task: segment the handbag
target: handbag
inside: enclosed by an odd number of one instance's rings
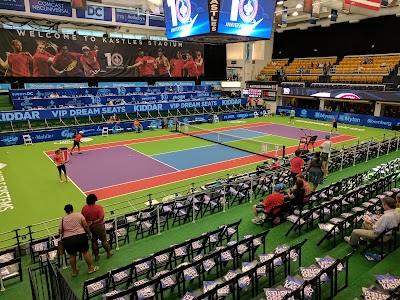
[[[58,253],[59,255],[63,255],[64,253],[64,249],[62,240],[63,234],[63,217],[62,219],[62,232],[60,236],[60,240],[58,242],[58,246],[57,244],[58,249]]]

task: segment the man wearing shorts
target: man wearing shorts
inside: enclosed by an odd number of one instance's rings
[[[72,155],[72,152],[76,146],[78,149],[78,154],[82,154],[82,152],[80,150],[80,145],[83,133],[83,131],[79,131],[79,132],[76,136],[74,140],[74,142],[73,146],[70,151],[70,155]]]
[[[291,123],[294,124],[295,112],[294,108],[292,106],[290,113],[290,121],[287,123]]]
[[[330,134],[326,134],[325,139],[325,141],[318,147],[321,149],[321,153],[322,167],[324,174],[324,179],[326,179],[328,174],[328,168],[329,158],[332,146],[332,142],[330,140]]]
[[[104,210],[101,205],[95,204],[97,200],[97,196],[94,194],[89,194],[86,199],[86,205],[82,209],[82,215],[84,216],[92,234],[92,249],[95,256],[95,261],[97,261],[100,257],[98,246],[98,240],[100,240],[104,249],[107,253],[107,258],[111,257],[114,253],[110,250],[110,246],[107,240],[106,231],[104,223]]]
[[[337,131],[337,121],[336,117],[334,117],[332,122],[332,126],[331,133],[332,133],[334,129],[336,133]]]
[[[65,162],[63,154],[62,154],[60,149],[59,149],[55,151],[55,154],[53,160],[57,167],[59,174],[60,182],[63,182],[62,177],[62,171],[64,174],[66,183],[67,182],[69,182],[67,175],[65,166]]]

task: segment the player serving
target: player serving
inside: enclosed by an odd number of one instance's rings
[[[55,154],[53,160],[57,167],[59,174],[59,178],[61,183],[63,182],[62,177],[62,171],[64,174],[66,183],[67,182],[69,182],[67,175],[65,164],[66,162],[64,156],[61,151],[60,149],[59,149],[55,151]]]

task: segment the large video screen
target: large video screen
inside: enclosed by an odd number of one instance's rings
[[[163,0],[164,8],[164,14],[165,16],[167,39],[177,39],[190,36],[209,33],[210,29],[210,26],[208,10],[208,0]]]
[[[218,33],[252,37],[254,38],[269,39],[271,36],[273,24],[274,13],[276,1],[268,0],[221,0],[221,4],[218,23]]]

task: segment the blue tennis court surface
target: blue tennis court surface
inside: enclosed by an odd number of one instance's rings
[[[236,129],[234,130],[229,130],[218,132],[199,134],[198,136],[210,141],[224,143],[235,141],[243,139],[250,139],[265,136],[267,135],[264,133],[243,129]],[[218,134],[222,132],[222,135]]]
[[[221,145],[216,144],[216,145],[205,146],[186,150],[170,152],[171,153],[160,154],[151,156],[151,157],[168,165],[179,170],[183,170],[202,166],[216,163],[228,160],[240,158],[248,156],[253,154],[248,152],[231,148]]]

